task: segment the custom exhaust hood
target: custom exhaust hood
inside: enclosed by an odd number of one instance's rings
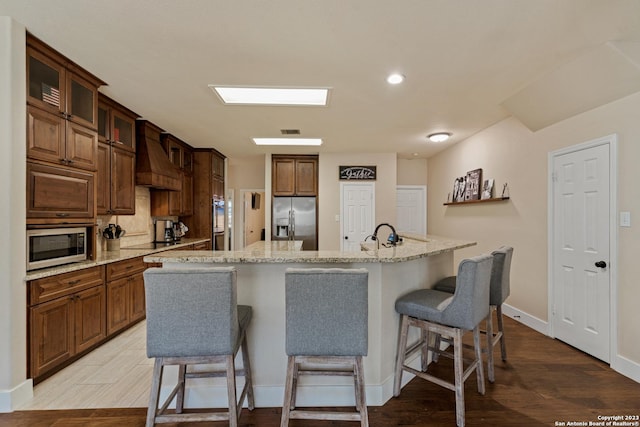
[[[160,135],[163,131],[155,125],[147,121],[138,119],[136,123],[137,150],[136,151],[136,185],[144,186],[157,189],[176,191],[180,191],[182,182],[180,171],[171,162],[162,147],[160,141]]]

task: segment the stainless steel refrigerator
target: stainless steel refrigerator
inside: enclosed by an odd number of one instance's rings
[[[273,203],[272,222],[272,240],[302,240],[302,250],[317,250],[316,221],[316,197],[274,197]]]

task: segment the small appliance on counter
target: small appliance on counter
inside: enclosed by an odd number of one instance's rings
[[[155,227],[154,242],[158,243],[162,243],[173,242],[175,237],[174,232],[174,225],[172,220],[155,220]]]
[[[187,231],[189,230],[187,226],[181,221],[178,222],[173,224],[173,233],[174,241],[178,241],[183,237],[185,236]]]

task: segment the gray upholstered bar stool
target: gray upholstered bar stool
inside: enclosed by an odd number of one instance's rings
[[[304,419],[360,421],[361,426],[368,426],[368,416],[365,393],[365,384],[362,359],[368,353],[368,271],[364,269],[322,269],[318,268],[302,269],[289,268],[285,273],[286,301],[286,352],[288,356],[288,363],[281,423],[281,427],[287,427],[290,419]],[[346,412],[331,412],[319,410],[299,410],[295,408],[298,379],[301,375],[345,375],[354,377],[356,411]]]
[[[492,252],[494,258],[491,277],[490,288],[490,311],[486,321],[487,348],[486,349],[487,354],[488,378],[492,384],[495,380],[493,349],[500,341],[501,349],[501,357],[503,361],[507,361],[507,356],[503,322],[502,305],[510,293],[510,269],[513,252],[513,248],[508,246],[503,246]],[[441,280],[434,285],[433,289],[451,293],[455,293],[456,283],[456,276],[451,276]],[[498,330],[495,334],[493,328],[492,312],[496,308]]]
[[[146,426],[150,427],[158,423],[173,423],[229,420],[229,426],[237,426],[243,402],[247,398],[248,409],[252,410],[254,406],[250,364],[248,354],[246,332],[252,316],[251,306],[237,306],[236,271],[233,267],[216,268],[195,268],[183,269],[151,268],[144,272],[147,319],[147,356],[155,359]],[[228,398],[228,412],[182,413],[187,378],[226,377]],[[168,365],[178,365],[178,383],[158,410],[158,405],[164,367]],[[244,375],[245,381],[238,401],[236,393],[236,375]],[[243,370],[236,370],[234,358],[241,347],[242,353]],[[187,367],[195,365],[212,365],[205,371],[188,371]],[[166,408],[176,396],[176,413],[166,413]]]
[[[444,292],[431,289],[422,289],[414,291],[397,299],[394,307],[401,316],[401,323],[396,362],[394,388],[394,396],[399,396],[403,371],[407,371],[419,377],[454,391],[456,400],[456,419],[458,427],[463,427],[465,422],[464,389],[464,382],[472,372],[476,370],[478,390],[483,395],[485,391],[479,325],[489,312],[489,286],[493,257],[489,255],[481,255],[459,262],[456,291],[454,295]],[[431,332],[449,337],[453,339],[454,382],[450,383],[427,373],[427,360],[429,351],[436,352],[440,349],[429,345],[429,336]],[[464,370],[462,338],[464,331],[473,331],[475,358]],[[417,370],[405,364],[406,358],[418,350],[422,350],[422,370]],[[420,328],[422,339],[407,349],[408,330],[410,326]]]

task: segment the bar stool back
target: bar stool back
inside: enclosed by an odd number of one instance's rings
[[[491,277],[490,288],[490,313],[486,320],[488,378],[490,382],[495,382],[495,373],[494,366],[493,349],[499,341],[501,349],[501,357],[503,361],[507,361],[507,354],[504,331],[502,305],[510,294],[510,274],[511,262],[513,254],[513,248],[508,246],[503,246],[492,252],[494,258]],[[434,285],[433,289],[451,293],[455,293],[456,283],[456,276],[451,276],[441,280]],[[492,314],[494,308],[496,311],[498,327],[498,331],[494,334]]]
[[[151,268],[144,272],[147,324],[147,356],[155,359],[146,426],[150,427],[158,423],[173,423],[228,420],[230,426],[237,426],[243,402],[247,397],[249,410],[253,409],[254,403],[246,335],[246,331],[252,316],[251,306],[237,306],[236,271],[234,267],[216,268],[191,268],[185,269]],[[183,413],[186,378],[226,377],[228,397],[228,412]],[[178,383],[158,410],[158,405],[163,372],[163,368],[168,365],[179,365]],[[239,400],[236,399],[236,375],[245,375],[245,382]],[[242,351],[243,370],[236,371],[234,359],[240,347]],[[188,372],[187,365],[214,365],[213,369]],[[176,396],[176,413],[166,413],[167,407]]]
[[[489,314],[489,286],[493,257],[489,255],[480,255],[460,262],[458,269],[456,292],[452,295],[448,293],[431,289],[422,289],[411,292],[397,299],[395,305],[396,310],[401,316],[401,324],[395,371],[394,396],[399,396],[403,371],[407,371],[419,377],[454,391],[456,398],[456,418],[458,427],[463,427],[465,422],[464,391],[464,382],[475,369],[477,377],[478,391],[483,395],[485,391],[484,378],[480,342],[479,323]],[[429,351],[439,351],[439,348],[429,346],[429,336],[430,332],[451,337],[453,341],[454,375],[454,382],[450,383],[427,373],[427,360]],[[475,353],[475,358],[464,370],[462,350],[462,338],[464,331],[473,330]],[[405,364],[406,358],[418,350],[422,350],[422,370],[417,370]],[[408,326],[420,328],[422,339],[416,344],[407,349]]]
[[[286,298],[286,352],[288,356],[288,363],[281,423],[281,427],[287,427],[290,419],[306,419],[360,421],[361,426],[368,426],[368,417],[365,394],[365,384],[362,359],[368,352],[368,271],[364,269],[323,269],[319,268],[301,269],[289,268],[285,274]],[[331,412],[319,410],[296,410],[296,394],[299,375],[345,375],[354,377],[356,412]],[[332,367],[325,370],[317,367]]]

